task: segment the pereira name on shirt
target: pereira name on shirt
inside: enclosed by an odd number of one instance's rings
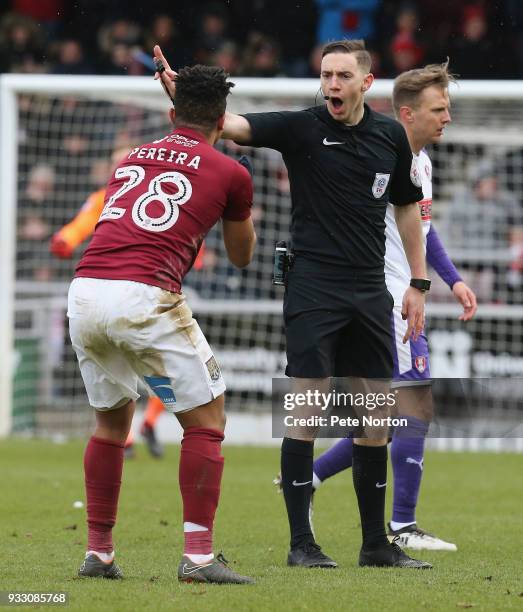
[[[173,149],[169,149],[162,147],[137,147],[130,152],[127,159],[140,159],[161,161],[198,169],[200,162],[200,155],[190,155],[185,152],[179,152]]]

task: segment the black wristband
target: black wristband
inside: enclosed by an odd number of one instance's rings
[[[415,288],[422,292],[426,292],[430,290],[431,285],[431,281],[427,279],[425,279],[411,278],[410,282],[410,286]]]

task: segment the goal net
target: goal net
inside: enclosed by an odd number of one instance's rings
[[[75,251],[71,259],[56,259],[49,251],[50,236],[76,215],[89,194],[104,186],[111,172],[111,152],[162,137],[169,131],[168,102],[159,85],[144,77],[70,77],[3,75],[1,79],[1,151],[0,302],[0,352],[4,363],[0,377],[0,435],[13,431],[80,433],[89,425],[90,414],[77,365],[69,342],[65,315],[67,286],[88,240]],[[459,309],[446,285],[436,281],[430,295],[428,327],[432,353],[432,374],[437,377],[470,377],[523,376],[523,138],[523,89],[519,83],[465,82],[451,91],[453,123],[449,126],[440,145],[431,148],[434,188],[433,222],[462,274],[477,294],[481,306],[475,320],[465,326],[458,321]],[[229,390],[229,410],[270,411],[272,378],[283,376],[286,361],[281,312],[282,290],[271,285],[272,257],[275,241],[288,239],[290,204],[288,176],[280,155],[276,151],[238,146],[225,140],[218,147],[233,158],[247,153],[254,165],[255,202],[253,212],[258,238],[255,259],[247,269],[238,271],[227,261],[218,226],[210,232],[198,267],[187,276],[185,286],[191,306],[219,361]],[[321,102],[316,80],[235,79],[237,83],[229,102],[229,109],[238,112],[304,108]],[[391,115],[389,80],[375,83],[367,100],[377,110]]]

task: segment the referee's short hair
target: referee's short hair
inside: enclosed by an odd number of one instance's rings
[[[400,107],[405,106],[416,108],[419,102],[419,96],[427,87],[436,86],[446,89],[451,81],[455,81],[457,77],[448,71],[449,59],[445,62],[440,64],[431,64],[422,68],[414,69],[401,73],[394,81],[392,100],[394,111],[398,116]]]
[[[359,67],[362,71],[366,73],[370,72],[372,62],[370,53],[366,49],[364,40],[358,39],[352,40],[344,39],[327,43],[322,50],[322,59],[327,55],[331,53],[341,53],[354,54]]]
[[[176,77],[176,95],[175,106],[176,112],[175,123],[180,126],[197,127],[207,130],[212,129],[215,125],[217,120],[225,113],[227,96],[234,84],[226,79],[230,76],[220,67],[201,65],[181,68]]]

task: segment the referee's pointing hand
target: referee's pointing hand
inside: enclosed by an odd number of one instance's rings
[[[415,341],[417,340],[424,327],[425,319],[425,297],[424,293],[413,287],[409,287],[405,293],[403,298],[402,309],[402,318],[408,321],[408,325],[407,330],[403,338],[403,343],[406,344],[410,337]]]

